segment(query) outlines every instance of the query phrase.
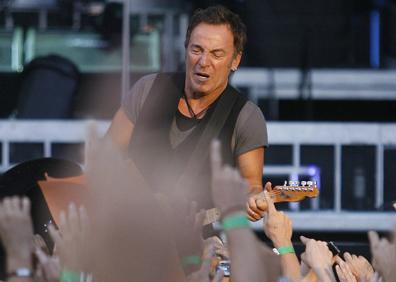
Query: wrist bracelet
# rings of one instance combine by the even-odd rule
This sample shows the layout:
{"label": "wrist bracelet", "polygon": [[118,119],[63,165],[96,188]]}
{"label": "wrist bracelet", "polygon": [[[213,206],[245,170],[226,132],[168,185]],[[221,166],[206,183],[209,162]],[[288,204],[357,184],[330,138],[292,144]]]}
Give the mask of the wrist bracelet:
{"label": "wrist bracelet", "polygon": [[7,273],[7,277],[32,277],[33,275],[33,274],[30,268],[22,267],[20,268],[18,268],[14,271]]}
{"label": "wrist bracelet", "polygon": [[281,255],[289,253],[295,253],[295,251],[293,247],[294,246],[283,246],[278,248],[277,249],[277,250],[280,256]]}
{"label": "wrist bracelet", "polygon": [[224,218],[222,222],[223,228],[225,231],[234,229],[241,228],[250,227],[248,220],[246,216],[247,215],[238,214],[236,215],[232,215],[225,218]]}
{"label": "wrist bracelet", "polygon": [[221,217],[224,218],[228,217],[228,216],[233,214],[236,213],[245,213],[245,211],[246,207],[242,205],[236,205],[221,211]]}
{"label": "wrist bracelet", "polygon": [[90,273],[81,272],[65,271],[65,270],[60,273],[60,282],[91,282],[93,281],[92,274]]}
{"label": "wrist bracelet", "polygon": [[191,265],[200,265],[201,263],[201,257],[194,255],[190,256],[181,257],[183,258],[181,260],[183,267]]}
{"label": "wrist bracelet", "polygon": [[60,282],[80,282],[80,273],[75,272],[71,271],[62,271],[60,274]]}

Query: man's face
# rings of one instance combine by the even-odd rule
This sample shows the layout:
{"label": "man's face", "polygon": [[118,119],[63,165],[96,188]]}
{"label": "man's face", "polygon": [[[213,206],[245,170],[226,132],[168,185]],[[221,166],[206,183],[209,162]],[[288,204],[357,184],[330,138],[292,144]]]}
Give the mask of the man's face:
{"label": "man's face", "polygon": [[201,23],[192,30],[186,53],[186,90],[203,95],[218,94],[224,90],[228,82],[228,77],[231,69],[236,69],[240,63],[241,54],[236,54],[233,35],[231,31],[227,25],[216,25]]}

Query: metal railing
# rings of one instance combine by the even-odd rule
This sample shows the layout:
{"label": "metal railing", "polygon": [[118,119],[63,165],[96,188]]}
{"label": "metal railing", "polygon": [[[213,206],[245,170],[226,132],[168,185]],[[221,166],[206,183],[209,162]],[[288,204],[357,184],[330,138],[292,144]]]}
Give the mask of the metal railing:
{"label": "metal railing", "polygon": [[[383,230],[388,230],[396,217],[392,212],[379,212],[375,211],[369,212],[354,212],[344,211],[341,206],[342,198],[342,147],[346,145],[369,145],[375,147],[375,208],[380,207],[384,202],[384,149],[388,147],[394,147],[396,144],[396,124],[354,123],[332,123],[276,122],[268,123],[269,144],[291,144],[293,149],[292,160],[292,166],[288,167],[276,166],[265,166],[265,172],[275,174],[279,172],[292,176],[298,174],[301,170],[300,159],[301,161],[300,148],[303,145],[329,145],[334,146],[334,209],[324,211],[317,210],[311,211],[289,212],[296,229],[305,230],[329,231],[330,230],[360,231],[372,229]],[[260,223],[256,223],[252,225],[256,228],[261,228]]]}
{"label": "metal railing", "polygon": [[387,100],[396,100],[396,71],[392,70],[380,70],[364,69],[360,70],[352,69],[314,69],[304,72],[298,69],[274,69],[242,67],[235,72],[231,78],[232,84],[237,87],[245,87],[249,89],[249,98],[256,102],[259,98],[288,99],[304,98],[307,99],[332,99]]}
{"label": "metal railing", "polygon": [[[5,171],[15,164],[10,163],[10,143],[39,143],[43,144],[43,157],[50,157],[52,154],[52,145],[56,143],[75,143],[84,142],[86,138],[86,134],[90,121],[13,121],[0,121],[0,134],[1,154],[2,158],[0,167],[0,171]],[[105,133],[110,123],[107,121],[98,121],[96,123],[99,133]]]}
{"label": "metal railing", "polygon": [[[296,230],[351,230],[355,231],[372,229],[387,230],[396,216],[393,212],[351,212],[343,211],[341,206],[342,192],[341,174],[342,160],[341,162],[342,146],[358,144],[375,146],[376,150],[375,171],[376,176],[375,193],[375,207],[381,206],[384,201],[384,177],[383,173],[384,153],[384,148],[396,146],[396,124],[350,123],[319,123],[285,122],[268,122],[269,141],[270,145],[283,144],[290,144],[293,149],[292,165],[282,166],[266,165],[265,172],[272,174],[278,173],[292,175],[299,174],[305,168],[300,165],[300,146],[305,145],[329,145],[334,146],[334,196],[334,209],[325,211],[320,210],[289,212]],[[44,157],[50,157],[52,152],[52,144],[59,143],[76,143],[85,141],[87,127],[90,122],[86,121],[13,121],[0,121],[0,140],[2,155],[0,170],[5,171],[11,166],[9,157],[10,153],[9,147],[11,143],[23,142],[28,143],[42,143],[44,148]],[[100,121],[96,124],[100,134],[104,134],[109,126],[109,121]],[[261,229],[261,222],[251,224],[255,228]]]}

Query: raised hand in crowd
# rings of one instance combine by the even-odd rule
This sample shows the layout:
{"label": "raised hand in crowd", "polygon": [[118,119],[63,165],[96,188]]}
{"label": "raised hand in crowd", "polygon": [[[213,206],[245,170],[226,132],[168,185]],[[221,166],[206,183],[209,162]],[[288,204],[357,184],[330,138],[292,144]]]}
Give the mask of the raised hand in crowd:
{"label": "raised hand in crowd", "polygon": [[358,281],[356,277],[353,273],[350,267],[343,259],[338,256],[336,256],[336,261],[337,265],[335,267],[338,278],[340,282],[356,282]]}
{"label": "raised hand in crowd", "polygon": [[[385,282],[394,281],[396,276],[396,244],[394,240],[389,241],[388,239],[384,238],[380,239],[378,233],[371,231],[368,234],[370,243],[370,247],[372,256],[372,264],[374,268],[379,274]],[[394,239],[396,235],[396,226],[392,233]]]}
{"label": "raised hand in crowd", "polygon": [[59,279],[61,271],[61,267],[59,259],[59,257],[55,255],[51,256],[47,253],[41,248],[36,248],[34,253],[38,261],[38,265],[36,266],[36,270],[35,281],[50,282],[55,282],[59,281]]}
{"label": "raised hand in crowd", "polygon": [[325,282],[332,281],[336,281],[333,272],[332,268],[333,262],[333,255],[329,249],[326,242],[321,241],[317,241],[300,235],[300,240],[305,246],[305,251],[301,255],[301,259],[307,266],[311,268],[316,275],[319,281]]}
{"label": "raised hand in crowd", "polygon": [[[208,258],[212,261],[211,266],[211,276],[215,276],[216,269],[220,264],[223,261],[230,261],[230,256],[228,248],[226,246],[218,236],[213,236],[204,240],[204,247],[203,258]],[[226,274],[222,281],[224,282],[229,281],[229,276],[228,278]],[[214,257],[213,254],[211,259],[210,256],[214,249]]]}
{"label": "raised hand in crowd", "polygon": [[59,259],[60,258],[56,255],[51,256],[48,247],[43,238],[39,234],[35,234],[33,242],[34,244],[34,254],[36,259],[35,272],[35,278],[34,276],[36,282],[55,282],[59,281],[59,277],[61,269]]}
{"label": "raised hand in crowd", "polygon": [[374,275],[374,270],[370,263],[367,260],[367,259],[362,256],[356,256],[356,255],[345,252],[343,256],[345,263],[347,264],[358,281],[364,279],[362,278],[371,280],[371,279]]}
{"label": "raised hand in crowd", "polygon": [[11,198],[5,198],[0,204],[0,236],[7,256],[6,265],[7,281],[15,282],[24,281],[33,281],[32,257],[33,247],[33,234],[32,221],[30,215],[30,201],[26,198],[13,197]]}
{"label": "raised hand in crowd", "polygon": [[223,228],[226,233],[231,262],[231,280],[236,282],[241,281],[248,281],[252,282],[259,281],[275,281],[280,275],[280,264],[279,257],[273,253],[270,249],[260,242],[258,240],[250,228],[246,214],[245,207],[247,196],[246,192],[248,185],[246,181],[242,179],[238,171],[227,165],[223,166],[219,141],[213,141],[211,145],[212,190],[212,197],[215,205],[221,212]]}
{"label": "raised hand in crowd", "polygon": [[248,197],[248,182],[242,178],[237,170],[228,165],[223,166],[220,145],[221,147],[220,141],[216,140],[211,143],[211,159],[212,181],[212,198],[216,207],[220,210],[222,218],[233,212],[244,210]]}
{"label": "raised hand in crowd", "polygon": [[62,271],[60,276],[76,275],[80,276],[89,275],[90,270],[87,265],[90,259],[91,253],[90,247],[91,245],[92,237],[90,233],[90,226],[87,213],[84,207],[77,208],[74,203],[70,203],[67,212],[62,211],[59,217],[58,230],[52,225],[49,226],[49,232],[55,244],[56,252],[59,256]]}
{"label": "raised hand in crowd", "polygon": [[[318,278],[315,273],[312,269],[308,268],[306,271],[302,270],[301,273],[301,281],[304,282],[317,282],[319,281]],[[301,268],[303,269],[304,266],[306,266],[305,263],[301,262]]]}
{"label": "raised hand in crowd", "polygon": [[86,168],[87,192],[89,197],[84,198],[89,212],[92,225],[92,231],[94,235],[91,240],[95,247],[92,252],[94,261],[90,261],[89,266],[93,268],[94,281],[121,281],[130,280],[132,273],[135,281],[179,281],[171,275],[176,272],[184,278],[170,232],[171,224],[167,219],[156,199],[133,162],[126,162],[124,158],[111,142],[98,142],[97,137],[93,131],[90,141],[90,146],[87,150]]}
{"label": "raised hand in crowd", "polygon": [[277,211],[269,193],[266,191],[264,191],[265,198],[267,206],[267,211],[265,216],[264,225],[264,231],[266,235],[272,242],[279,253],[281,258],[282,270],[283,276],[288,278],[292,281],[301,281],[300,272],[300,265],[297,257],[294,250],[291,239],[292,235],[292,222],[288,216],[282,211]]}
{"label": "raised hand in crowd", "polygon": [[229,252],[227,248],[218,236],[213,236],[204,240],[204,247],[203,256],[204,256],[209,252],[210,248],[214,248],[216,256],[220,260],[229,260],[230,256]]}
{"label": "raised hand in crowd", "polygon": [[46,254],[50,254],[50,251],[44,240],[42,236],[38,234],[35,234],[33,238],[33,243],[35,251],[36,249],[40,249]]}
{"label": "raised hand in crowd", "polygon": [[378,272],[374,272],[373,275],[361,276],[359,280],[359,282],[382,282],[384,281],[381,276],[380,276]]}
{"label": "raised hand in crowd", "polygon": [[217,245],[216,247],[217,242],[215,240],[211,240],[207,242],[206,250],[202,258],[202,263],[198,271],[192,273],[186,277],[186,282],[219,282],[223,280],[224,276],[223,271],[216,271],[216,264],[213,264],[213,260],[216,260],[216,251]]}
{"label": "raised hand in crowd", "polygon": [[204,254],[205,244],[202,235],[203,222],[205,218],[205,210],[198,211],[196,202],[189,203],[186,199],[182,198],[177,195],[166,196],[157,192],[155,195],[156,200],[161,208],[165,218],[168,223],[176,250],[185,274],[187,275],[200,269],[201,265],[201,258]]}
{"label": "raised hand in crowd", "polygon": [[205,216],[205,211],[202,210],[198,212],[197,207],[197,203],[195,202],[188,203],[187,201],[179,200],[177,201],[177,205],[173,205],[172,212],[172,216],[170,220],[173,232],[172,232],[179,257],[185,273],[188,274],[195,271],[201,267],[201,259],[203,252],[204,242],[202,236],[203,223]]}

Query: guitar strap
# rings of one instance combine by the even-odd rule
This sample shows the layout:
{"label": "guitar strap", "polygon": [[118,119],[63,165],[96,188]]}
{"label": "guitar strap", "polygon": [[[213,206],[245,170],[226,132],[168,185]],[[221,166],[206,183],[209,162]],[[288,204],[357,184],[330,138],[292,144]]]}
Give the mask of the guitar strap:
{"label": "guitar strap", "polygon": [[182,189],[188,185],[190,185],[192,178],[196,180],[201,168],[206,162],[209,157],[210,147],[211,141],[218,137],[228,118],[234,105],[236,102],[238,97],[236,91],[232,87],[228,86],[221,96],[211,117],[188,160],[183,173],[178,182],[177,187]]}

